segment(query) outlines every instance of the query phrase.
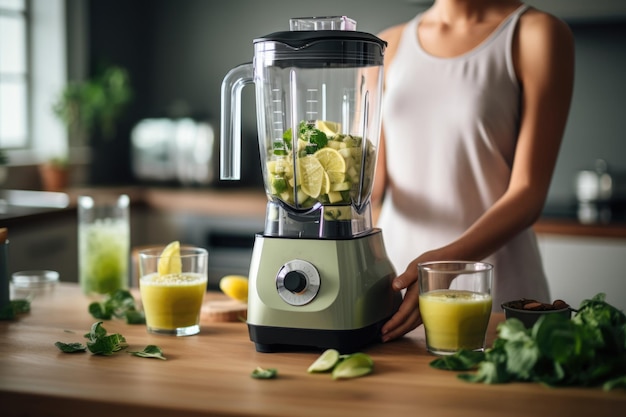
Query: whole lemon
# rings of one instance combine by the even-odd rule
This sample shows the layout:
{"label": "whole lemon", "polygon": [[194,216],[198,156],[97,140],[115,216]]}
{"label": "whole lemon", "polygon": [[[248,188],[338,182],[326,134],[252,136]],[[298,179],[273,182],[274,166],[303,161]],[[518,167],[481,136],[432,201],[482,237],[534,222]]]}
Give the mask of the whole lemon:
{"label": "whole lemon", "polygon": [[248,298],[248,278],[243,276],[237,275],[228,275],[220,279],[219,286],[221,291],[228,296],[238,301],[247,302]]}

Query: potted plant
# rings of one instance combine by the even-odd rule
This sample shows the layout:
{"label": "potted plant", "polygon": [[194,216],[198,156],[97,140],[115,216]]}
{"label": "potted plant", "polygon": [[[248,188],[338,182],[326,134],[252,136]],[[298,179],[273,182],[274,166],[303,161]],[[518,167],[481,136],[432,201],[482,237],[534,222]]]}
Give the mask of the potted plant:
{"label": "potted plant", "polygon": [[[62,91],[58,99],[52,107],[53,113],[68,127],[69,144],[74,145],[92,144],[100,140],[109,141],[115,138],[117,125],[128,104],[132,98],[132,92],[127,71],[123,68],[116,66],[106,67],[102,73],[90,79],[78,82],[69,82]],[[55,158],[46,164],[56,168],[68,168],[68,162],[66,158]]]}
{"label": "potted plant", "polygon": [[46,191],[60,191],[67,187],[69,179],[69,165],[66,158],[56,157],[50,159],[39,166],[39,170],[43,189]]}

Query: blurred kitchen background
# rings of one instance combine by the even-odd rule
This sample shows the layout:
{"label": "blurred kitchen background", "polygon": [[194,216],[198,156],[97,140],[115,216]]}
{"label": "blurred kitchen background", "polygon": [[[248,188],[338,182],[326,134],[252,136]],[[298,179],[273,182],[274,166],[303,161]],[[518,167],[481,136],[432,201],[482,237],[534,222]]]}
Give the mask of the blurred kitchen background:
{"label": "blurred kitchen background", "polygon": [[[201,190],[241,189],[262,193],[255,120],[253,88],[244,89],[243,118],[243,179],[237,183],[218,181],[218,153],[221,81],[229,69],[252,59],[252,39],[273,32],[287,29],[290,16],[348,15],[356,20],[358,30],[376,33],[389,26],[407,21],[431,3],[425,0],[0,0],[0,48],[13,48],[9,28],[15,6],[26,5],[25,20],[28,26],[25,46],[29,51],[23,79],[27,82],[29,116],[23,122],[23,141],[12,141],[0,127],[0,147],[8,158],[0,188],[34,190],[44,187],[37,167],[54,158],[68,158],[72,168],[69,187],[155,187]],[[531,0],[527,2],[562,18],[572,27],[576,42],[576,82],[571,112],[544,214],[552,218],[578,218],[580,194],[588,193],[593,203],[601,193],[600,169],[610,174],[612,199],[608,217],[592,210],[590,221],[612,225],[625,219],[622,200],[626,199],[626,152],[624,144],[626,85],[626,0]],[[96,79],[111,67],[123,70],[128,78],[130,100],[115,122],[114,133],[105,136],[100,129],[86,136],[68,135],[68,128],[53,114],[52,107],[69,84]],[[563,266],[563,260],[594,256],[583,265],[603,265],[606,274],[625,281],[626,236],[622,239],[597,237],[573,239],[569,236],[544,234],[540,237],[548,272],[558,269],[563,279],[552,287],[568,296],[566,281],[571,274],[585,274],[580,265]],[[141,244],[182,236],[208,242],[207,236],[196,237],[212,223],[230,232],[244,223],[193,214],[177,216],[169,234],[151,235],[154,225],[141,230],[145,237],[132,243]],[[217,246],[249,245],[237,239],[259,229],[259,218],[247,219],[248,227],[240,233],[209,233]],[[6,87],[11,75],[0,66],[0,80]],[[606,292],[626,290],[607,284]],[[5,102],[0,94],[0,108],[14,104]],[[588,170],[586,178],[579,175],[582,170]]]}

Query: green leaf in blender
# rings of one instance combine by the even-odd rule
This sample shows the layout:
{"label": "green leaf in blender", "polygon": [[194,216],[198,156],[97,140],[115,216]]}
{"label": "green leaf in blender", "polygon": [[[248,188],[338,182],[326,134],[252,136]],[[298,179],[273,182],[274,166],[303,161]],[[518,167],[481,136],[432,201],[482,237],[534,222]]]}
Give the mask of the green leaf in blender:
{"label": "green leaf in blender", "polygon": [[284,177],[276,176],[275,176],[272,181],[272,188],[274,192],[274,193],[278,194],[282,193],[288,189],[286,188],[288,188],[286,179]]}

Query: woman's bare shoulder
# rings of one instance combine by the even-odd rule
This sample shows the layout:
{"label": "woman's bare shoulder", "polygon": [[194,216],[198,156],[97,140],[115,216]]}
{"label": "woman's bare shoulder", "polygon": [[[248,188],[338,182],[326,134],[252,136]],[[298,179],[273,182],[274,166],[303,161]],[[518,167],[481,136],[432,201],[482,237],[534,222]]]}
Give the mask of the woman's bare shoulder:
{"label": "woman's bare shoulder", "polygon": [[379,38],[387,42],[387,46],[385,54],[385,65],[389,65],[395,55],[399,41],[405,28],[408,23],[403,23],[384,30],[378,34]]}
{"label": "woman's bare shoulder", "polygon": [[562,20],[553,15],[535,8],[531,7],[520,17],[519,32],[522,40],[525,38],[530,38],[530,40],[546,40],[557,37],[557,40],[570,39],[573,37],[570,27]]}
{"label": "woman's bare shoulder", "polygon": [[407,24],[406,22],[388,28],[379,33],[378,37],[388,42],[395,41],[400,37],[402,32]]}

